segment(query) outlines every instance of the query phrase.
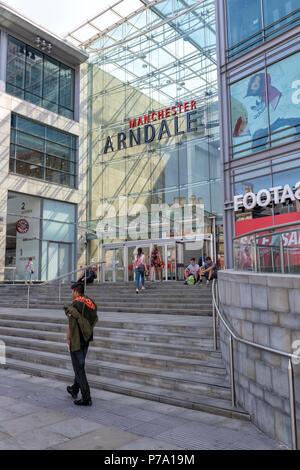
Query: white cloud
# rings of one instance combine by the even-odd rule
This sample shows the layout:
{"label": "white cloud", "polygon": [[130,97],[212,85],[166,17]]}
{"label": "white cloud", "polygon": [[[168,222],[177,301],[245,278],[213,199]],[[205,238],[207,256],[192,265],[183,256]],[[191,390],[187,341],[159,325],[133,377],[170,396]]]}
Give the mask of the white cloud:
{"label": "white cloud", "polygon": [[70,31],[93,16],[102,11],[109,6],[114,3],[114,0],[85,0],[84,2],[81,0],[51,0],[42,2],[39,0],[4,0],[4,3],[15,9],[20,13],[49,30],[63,37]]}

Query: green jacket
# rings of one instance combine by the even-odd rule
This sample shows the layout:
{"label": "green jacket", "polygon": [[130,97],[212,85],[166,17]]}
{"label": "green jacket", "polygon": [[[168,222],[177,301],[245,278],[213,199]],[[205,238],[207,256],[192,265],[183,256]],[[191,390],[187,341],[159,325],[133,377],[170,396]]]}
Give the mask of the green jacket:
{"label": "green jacket", "polygon": [[[71,344],[71,351],[74,352],[79,351],[83,343],[89,343],[93,338],[93,330],[95,326],[98,321],[97,310],[96,306],[90,299],[81,297],[83,298],[77,299],[69,306],[65,306],[64,308],[66,315],[68,318],[70,334]],[[96,308],[91,309],[90,306],[92,305]]]}

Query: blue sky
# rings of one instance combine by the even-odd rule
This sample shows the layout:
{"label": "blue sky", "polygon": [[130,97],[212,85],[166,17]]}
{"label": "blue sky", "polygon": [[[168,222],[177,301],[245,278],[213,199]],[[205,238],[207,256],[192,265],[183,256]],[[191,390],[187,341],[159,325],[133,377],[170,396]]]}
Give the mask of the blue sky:
{"label": "blue sky", "polygon": [[37,0],[4,0],[4,3],[13,8],[28,18],[38,23],[42,26],[59,35],[59,36],[63,36],[71,30],[107,7],[114,3],[114,0],[51,0],[47,1],[49,2]]}

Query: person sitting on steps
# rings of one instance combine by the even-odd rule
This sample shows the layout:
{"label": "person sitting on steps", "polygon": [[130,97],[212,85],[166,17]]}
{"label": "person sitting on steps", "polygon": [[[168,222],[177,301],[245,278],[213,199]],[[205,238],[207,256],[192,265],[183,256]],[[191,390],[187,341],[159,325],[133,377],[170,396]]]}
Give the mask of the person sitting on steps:
{"label": "person sitting on steps", "polygon": [[207,280],[207,285],[209,285],[211,280],[216,279],[217,279],[217,263],[212,261],[211,257],[207,257],[203,267],[201,268],[200,275],[200,282],[201,284],[204,276]]}

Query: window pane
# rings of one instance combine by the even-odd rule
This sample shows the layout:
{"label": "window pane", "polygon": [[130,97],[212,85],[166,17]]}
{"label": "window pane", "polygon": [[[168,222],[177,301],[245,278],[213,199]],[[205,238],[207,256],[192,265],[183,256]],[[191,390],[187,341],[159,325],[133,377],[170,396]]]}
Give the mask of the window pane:
{"label": "window pane", "polygon": [[6,85],[6,91],[7,93],[12,95],[18,98],[23,99],[24,99],[24,90],[22,90],[8,83]]}
{"label": "window pane", "polygon": [[19,131],[17,134],[17,144],[18,144],[27,148],[37,150],[41,152],[44,152],[44,141],[41,139],[37,137],[31,136],[23,133]]}
{"label": "window pane", "polygon": [[[261,37],[257,34],[262,30],[261,7],[260,0],[252,0],[247,2],[245,15],[245,8],[241,8],[241,0],[227,0],[228,34],[228,47],[231,48],[237,44],[256,34],[256,35],[248,44],[255,41]],[[246,43],[241,47],[245,47]],[[256,47],[256,44],[252,47]],[[242,52],[246,52],[246,49]]]}
{"label": "window pane", "polygon": [[18,129],[27,133],[32,134],[39,137],[44,137],[45,133],[45,127],[42,125],[24,118],[18,116],[17,121],[17,127]]}
{"label": "window pane", "polygon": [[43,102],[43,107],[55,113],[58,113],[58,105],[49,101],[44,99]]}
{"label": "window pane", "polygon": [[73,86],[74,78],[74,71],[66,66],[65,66],[61,64],[60,71],[60,89],[59,104],[64,107],[69,109],[73,109],[73,96],[74,84]]}
{"label": "window pane", "polygon": [[7,82],[19,88],[24,89],[25,79],[25,65],[26,49],[25,44],[13,38],[9,37],[8,40],[7,68]]}
{"label": "window pane", "polygon": [[64,108],[60,106],[59,107],[59,114],[69,119],[73,119],[74,117],[74,112],[68,109]]}
{"label": "window pane", "polygon": [[72,145],[72,136],[68,134],[64,133],[52,128],[47,128],[47,139],[51,140],[51,141],[59,143],[69,147],[73,146]]}
{"label": "window pane", "polygon": [[279,145],[286,141],[296,140],[300,138],[300,94],[299,67],[300,53],[297,53],[273,65],[268,68],[268,100],[270,119],[270,125],[272,136],[272,145]]}
{"label": "window pane", "polygon": [[[268,34],[276,32],[276,30],[281,30],[278,32],[282,32],[294,26],[299,23],[300,18],[300,14],[294,12],[300,7],[299,0],[263,0],[264,18],[265,26],[268,26],[274,24],[271,28],[267,29]],[[290,25],[284,28],[284,25],[294,19],[298,19]],[[286,16],[288,18],[281,19]]]}
{"label": "window pane", "polygon": [[43,56],[35,50],[27,46],[26,73],[26,81],[25,85],[26,91],[31,93],[40,97],[42,96],[42,91],[43,69]]}
{"label": "window pane", "polygon": [[45,57],[44,64],[44,94],[43,96],[45,100],[44,106],[46,102],[58,103],[59,81],[59,66],[58,62],[49,58]]}
{"label": "window pane", "polygon": [[58,170],[62,171],[66,171],[74,174],[75,172],[75,165],[66,160],[58,158],[47,156],[46,159],[46,166],[49,168]]}
{"label": "window pane", "polygon": [[283,186],[288,183],[292,186],[294,186],[300,179],[300,168],[295,168],[297,169],[290,170],[283,172],[278,173],[273,175],[273,182],[274,186]]}
{"label": "window pane", "polygon": [[264,149],[268,140],[268,113],[266,93],[266,74],[263,72],[259,72],[231,86],[231,115],[232,123],[233,149],[233,156],[239,157],[250,152],[255,152]]}
{"label": "window pane", "polygon": [[30,93],[26,92],[25,93],[25,100],[30,102],[38,106],[42,106],[43,101],[42,98]]}
{"label": "window pane", "polygon": [[32,164],[38,165],[42,165],[43,163],[43,155],[33,150],[30,150],[19,147],[16,147],[16,157],[18,160],[22,160]]}
{"label": "window pane", "polygon": [[33,165],[28,164],[18,161],[16,161],[16,173],[35,178],[42,179],[43,177],[43,170],[41,167],[37,167]]}
{"label": "window pane", "polygon": [[71,156],[71,149],[68,148],[52,142],[47,141],[46,148],[46,152],[51,155],[60,157],[65,159],[70,160]]}

